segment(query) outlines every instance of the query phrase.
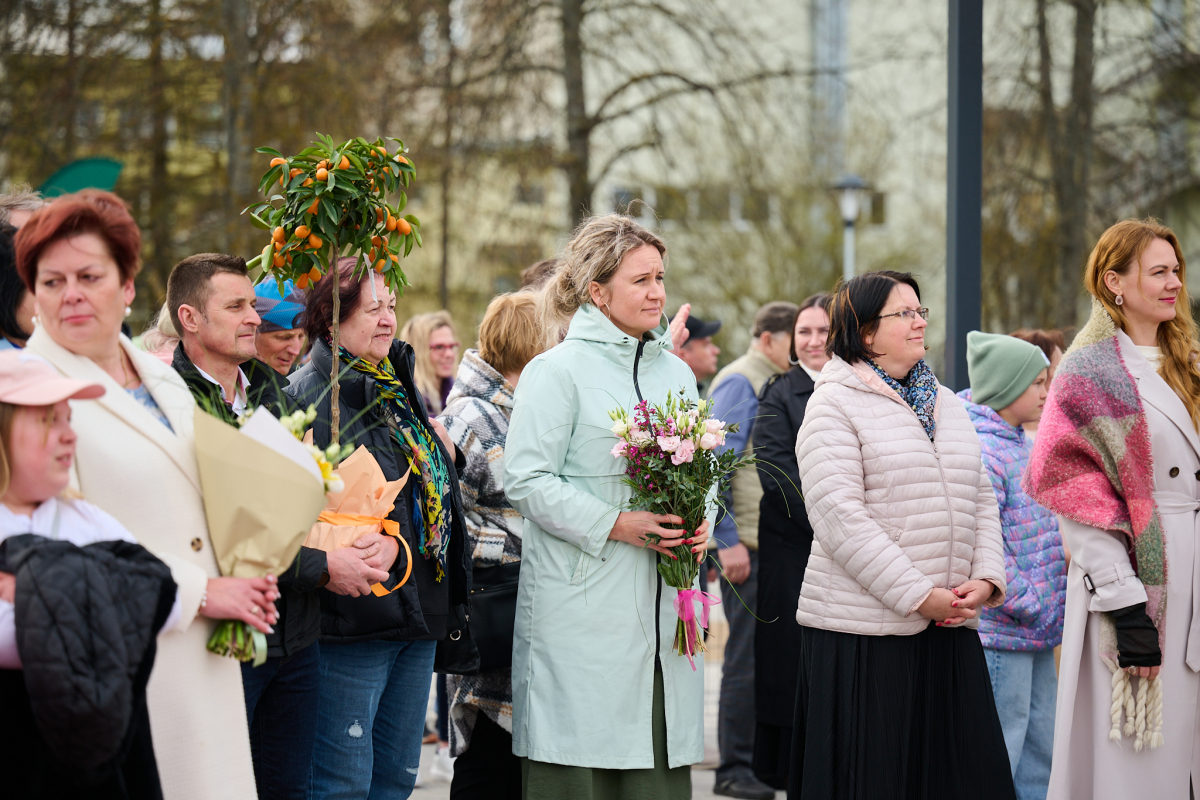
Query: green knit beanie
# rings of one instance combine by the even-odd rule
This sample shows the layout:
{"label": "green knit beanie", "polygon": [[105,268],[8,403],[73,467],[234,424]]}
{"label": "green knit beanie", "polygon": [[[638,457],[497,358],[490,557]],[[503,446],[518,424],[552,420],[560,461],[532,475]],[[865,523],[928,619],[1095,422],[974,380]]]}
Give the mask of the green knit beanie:
{"label": "green knit beanie", "polygon": [[1049,362],[1041,348],[1012,336],[972,331],[967,334],[967,347],[968,374],[971,383],[972,401],[977,404],[986,405],[998,411],[1012,404],[1037,378],[1040,373],[1049,366]]}

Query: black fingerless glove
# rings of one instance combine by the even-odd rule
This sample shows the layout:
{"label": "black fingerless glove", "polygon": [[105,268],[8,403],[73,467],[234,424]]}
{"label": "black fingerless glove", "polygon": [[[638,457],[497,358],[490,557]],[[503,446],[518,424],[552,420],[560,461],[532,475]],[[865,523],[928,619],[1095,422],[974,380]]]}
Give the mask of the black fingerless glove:
{"label": "black fingerless glove", "polygon": [[1119,654],[1118,663],[1121,668],[1132,667],[1151,667],[1160,666],[1162,662],[1158,632],[1152,621],[1146,612],[1146,603],[1139,604],[1108,612],[1116,630],[1117,645]]}

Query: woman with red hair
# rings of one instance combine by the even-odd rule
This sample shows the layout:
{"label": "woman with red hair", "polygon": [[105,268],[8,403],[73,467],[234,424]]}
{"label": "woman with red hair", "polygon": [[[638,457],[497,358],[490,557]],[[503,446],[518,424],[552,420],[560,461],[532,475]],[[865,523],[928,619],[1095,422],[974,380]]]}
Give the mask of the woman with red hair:
{"label": "woman with red hair", "polygon": [[119,330],[135,294],[134,279],[140,267],[141,235],[123,200],[110,193],[90,190],[61,197],[35,212],[16,237],[17,269],[35,299],[37,317],[27,350],[46,359],[63,375],[106,387],[103,398],[73,406],[73,426],[78,435],[76,464],[72,478],[86,499],[116,518],[144,545],[171,568],[183,615],[174,632],[163,635],[146,693],[155,750],[165,800],[256,797],[239,662],[209,653],[205,646],[217,619],[240,619],[265,632],[275,620],[275,579],[221,578],[209,539],[194,448],[192,395],[175,372],[154,357],[139,350]]}

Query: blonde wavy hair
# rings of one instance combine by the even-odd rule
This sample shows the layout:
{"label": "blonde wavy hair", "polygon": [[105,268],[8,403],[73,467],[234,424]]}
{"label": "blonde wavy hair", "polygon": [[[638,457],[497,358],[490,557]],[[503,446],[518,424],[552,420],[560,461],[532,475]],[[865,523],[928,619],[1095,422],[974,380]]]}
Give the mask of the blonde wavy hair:
{"label": "blonde wavy hair", "polygon": [[434,367],[430,347],[430,340],[434,332],[443,327],[449,327],[452,333],[457,337],[450,313],[444,310],[416,315],[410,318],[400,330],[399,338],[413,347],[415,355],[414,381],[418,390],[426,401],[429,414],[433,416],[441,412],[441,386]]}
{"label": "blonde wavy hair", "polygon": [[154,323],[143,334],[140,341],[143,349],[151,354],[172,354],[180,339],[173,322],[169,307],[165,301]]}
{"label": "blonde wavy hair", "polygon": [[558,268],[553,278],[543,286],[539,302],[539,317],[544,349],[549,349],[562,342],[573,315],[582,305],[591,303],[590,286],[593,281],[603,285],[611,281],[626,255],[644,245],[654,246],[659,252],[665,268],[667,264],[667,250],[664,241],[630,217],[614,213],[589,217],[581,222],[558,259]]}
{"label": "blonde wavy hair", "polygon": [[[1157,220],[1148,218],[1143,220],[1124,220],[1114,225],[1103,233],[1088,259],[1084,280],[1086,288],[1103,306],[1118,327],[1125,331],[1127,322],[1123,306],[1115,303],[1115,295],[1105,283],[1104,277],[1109,271],[1125,277],[1138,264],[1142,255],[1155,239],[1163,239],[1171,245],[1179,262],[1181,287],[1178,297],[1175,318],[1158,325],[1157,339],[1163,356],[1159,373],[1185,404],[1196,428],[1200,431],[1200,374],[1197,370],[1200,348],[1197,341],[1197,326],[1193,319],[1186,281],[1186,264],[1176,234]],[[1137,282],[1140,290],[1140,268]]]}
{"label": "blonde wavy hair", "polygon": [[537,319],[537,299],[531,291],[499,294],[489,303],[479,327],[478,338],[479,357],[502,375],[518,373],[540,352],[541,334]]}

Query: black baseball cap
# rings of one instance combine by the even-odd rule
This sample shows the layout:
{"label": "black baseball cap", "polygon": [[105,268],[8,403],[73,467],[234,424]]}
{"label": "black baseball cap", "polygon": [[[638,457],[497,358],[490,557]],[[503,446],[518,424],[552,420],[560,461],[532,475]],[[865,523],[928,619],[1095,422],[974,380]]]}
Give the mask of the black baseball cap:
{"label": "black baseball cap", "polygon": [[722,324],[720,320],[707,322],[693,315],[690,315],[686,321],[686,327],[689,332],[689,340],[697,340],[715,335],[721,328]]}

